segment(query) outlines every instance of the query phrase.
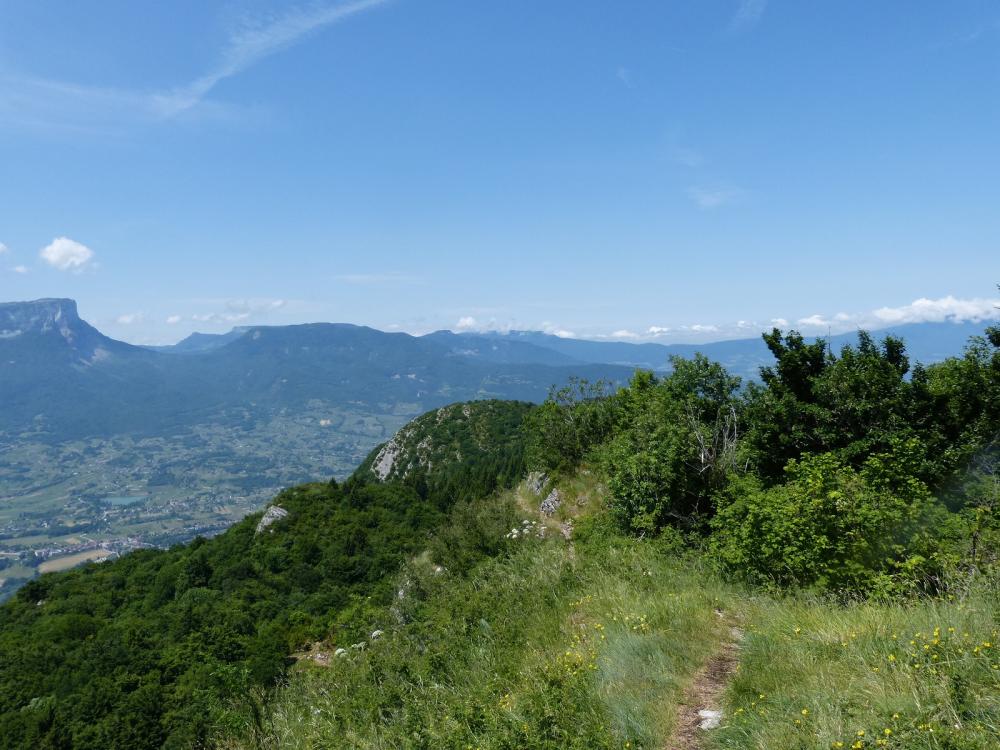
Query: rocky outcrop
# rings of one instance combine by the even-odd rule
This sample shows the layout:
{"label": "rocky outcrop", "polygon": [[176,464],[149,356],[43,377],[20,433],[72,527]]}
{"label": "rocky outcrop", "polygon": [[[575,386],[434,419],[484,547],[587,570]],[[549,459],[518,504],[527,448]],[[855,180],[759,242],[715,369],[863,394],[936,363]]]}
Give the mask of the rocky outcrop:
{"label": "rocky outcrop", "polygon": [[558,509],[562,502],[562,497],[558,489],[553,489],[543,501],[540,506],[540,511],[547,516],[552,516]]}
{"label": "rocky outcrop", "polygon": [[268,507],[259,522],[256,528],[255,534],[260,534],[273,523],[289,515],[288,511],[276,505],[273,505]]}

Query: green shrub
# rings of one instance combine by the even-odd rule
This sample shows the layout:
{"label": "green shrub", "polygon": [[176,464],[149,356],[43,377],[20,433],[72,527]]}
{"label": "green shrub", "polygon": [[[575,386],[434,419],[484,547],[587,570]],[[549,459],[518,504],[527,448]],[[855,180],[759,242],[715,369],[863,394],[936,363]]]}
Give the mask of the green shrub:
{"label": "green shrub", "polygon": [[944,562],[932,529],[950,517],[946,510],[934,502],[926,486],[906,472],[907,458],[920,450],[912,442],[898,445],[894,454],[871,457],[860,471],[849,468],[832,452],[790,461],[786,469],[787,483],[766,489],[757,479],[748,476],[734,481],[718,499],[719,507],[712,524],[711,550],[726,568],[753,581],[843,591],[869,592],[929,581]]}

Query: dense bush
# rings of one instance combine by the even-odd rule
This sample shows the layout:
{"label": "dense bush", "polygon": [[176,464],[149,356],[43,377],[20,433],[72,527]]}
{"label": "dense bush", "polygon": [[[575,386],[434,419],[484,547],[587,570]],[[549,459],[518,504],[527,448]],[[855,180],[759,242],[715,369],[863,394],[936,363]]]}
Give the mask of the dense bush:
{"label": "dense bush", "polygon": [[602,381],[593,383],[580,379],[571,379],[570,384],[552,391],[547,400],[530,415],[527,425],[527,444],[528,464],[533,469],[549,472],[567,471],[575,468],[591,450],[608,439],[614,431],[620,404],[609,383]]}
{"label": "dense bush", "polygon": [[889,455],[870,456],[860,471],[847,466],[832,452],[790,461],[786,468],[787,482],[764,488],[756,477],[747,476],[734,481],[720,497],[717,515],[713,518],[711,548],[730,571],[754,581],[857,592],[893,589],[912,581],[927,581],[941,572],[948,560],[943,552],[939,525],[947,522],[947,511],[934,501],[926,485],[912,476],[910,460],[919,451],[912,440]]}
{"label": "dense bush", "polygon": [[628,388],[619,395],[618,425],[604,455],[613,497],[612,512],[625,528],[634,531],[655,532],[670,524],[694,528],[709,516],[711,495],[723,482],[735,459],[739,379],[730,377],[723,367],[699,355],[692,360],[674,359],[672,374],[659,380],[647,372],[638,372]]}

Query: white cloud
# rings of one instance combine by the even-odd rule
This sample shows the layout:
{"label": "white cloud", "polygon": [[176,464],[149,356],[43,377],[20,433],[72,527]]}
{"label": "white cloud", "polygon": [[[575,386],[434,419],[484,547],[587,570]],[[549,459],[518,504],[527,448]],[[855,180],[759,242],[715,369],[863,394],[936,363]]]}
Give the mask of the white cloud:
{"label": "white cloud", "polygon": [[94,254],[91,249],[80,243],[66,237],[58,237],[40,251],[40,257],[49,265],[59,270],[64,271],[80,272],[92,261]]}
{"label": "white cloud", "polygon": [[170,325],[174,325],[178,323],[182,320],[182,316],[178,315],[171,315],[166,318],[165,322]]}
{"label": "white cloud", "polygon": [[[700,323],[673,326],[650,325],[637,334],[628,329],[617,330],[608,334],[585,335],[584,338],[605,339],[700,341],[722,339],[726,337],[746,338],[775,327],[785,330],[796,328],[809,336],[844,333],[859,329],[876,330],[909,323],[971,322],[976,323],[1000,320],[1000,299],[982,298],[960,299],[950,295],[936,299],[922,298],[898,307],[882,307],[868,312],[852,313],[841,311],[831,315],[818,313],[793,320],[782,317],[770,318],[767,324],[745,319],[719,324]],[[554,326],[545,323],[547,332],[553,332]]]}
{"label": "white cloud", "polygon": [[977,298],[963,300],[950,295],[937,299],[918,298],[909,304],[898,307],[882,307],[871,312],[874,319],[882,323],[891,325],[926,322],[980,322],[1000,318],[1000,311],[996,308],[1000,304],[1000,300]]}
{"label": "white cloud", "polygon": [[22,274],[27,274],[29,271],[28,267],[22,265],[18,265],[11,268],[15,273]]}
{"label": "white cloud", "polygon": [[616,72],[616,76],[621,83],[626,87],[630,89],[635,88],[629,69],[623,66],[619,66]]}
{"label": "white cloud", "polygon": [[4,243],[0,242],[0,255],[6,254],[9,250],[9,249]]}
{"label": "white cloud", "polygon": [[280,299],[231,299],[226,302],[226,307],[229,312],[235,314],[256,314],[269,312],[282,308],[287,304],[286,300]]}
{"label": "white cloud", "polygon": [[252,315],[248,312],[242,313],[219,313],[195,314],[190,317],[197,322],[222,323],[236,323],[248,320]]}
{"label": "white cloud", "polygon": [[807,317],[801,318],[796,321],[799,326],[806,327],[819,327],[826,328],[830,326],[829,322],[819,314],[814,314]]}
{"label": "white cloud", "polygon": [[[864,313],[854,313],[838,312],[830,318],[816,314],[796,320],[796,324],[804,328],[827,328],[837,333],[857,328],[878,329],[890,326],[914,323],[967,322],[982,322],[1000,319],[1000,300],[984,298],[960,299],[950,295],[936,299],[920,298],[908,304],[895,307],[886,306]],[[781,327],[787,327],[787,322],[783,318],[772,321]]]}
{"label": "white cloud", "polygon": [[725,187],[704,187],[696,186],[688,189],[687,193],[699,208],[706,210],[717,208],[730,204],[736,201],[743,195],[743,191],[737,188]]}
{"label": "white cloud", "polygon": [[552,335],[562,338],[576,338],[574,332],[573,332],[549,322],[542,322],[542,328],[543,332]]}
{"label": "white cloud", "polygon": [[135,323],[140,322],[144,319],[144,314],[140,312],[136,313],[130,313],[119,315],[116,320],[117,323],[121,325],[131,325]]}
{"label": "white cloud", "polygon": [[476,318],[469,316],[463,316],[458,321],[456,325],[456,330],[461,331],[467,331],[476,329],[478,324]]}
{"label": "white cloud", "polygon": [[739,6],[729,22],[728,29],[729,33],[738,33],[750,30],[759,22],[766,8],[767,0],[740,0]]}

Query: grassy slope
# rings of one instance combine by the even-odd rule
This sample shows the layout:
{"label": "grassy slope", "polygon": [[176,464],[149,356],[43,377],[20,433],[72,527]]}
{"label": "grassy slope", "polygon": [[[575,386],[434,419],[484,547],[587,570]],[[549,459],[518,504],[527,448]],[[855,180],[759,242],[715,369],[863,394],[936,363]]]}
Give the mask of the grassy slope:
{"label": "grassy slope", "polygon": [[747,627],[740,668],[728,694],[729,720],[714,738],[718,748],[787,748],[886,747],[919,750],[935,748],[983,749],[1000,747],[1000,649],[997,644],[1000,615],[1000,581],[983,579],[968,595],[947,600],[890,603],[860,602],[844,606],[800,598],[748,598],[742,607]]}
{"label": "grassy slope", "polygon": [[[724,584],[698,558],[682,557],[654,542],[620,537],[600,526],[600,517],[578,523],[577,539],[570,545],[556,534],[512,542],[509,551],[480,565],[471,576],[434,575],[426,564],[409,569],[410,592],[396,610],[405,622],[386,617],[386,635],[364,652],[334,660],[330,668],[303,667],[281,694],[262,732],[233,746],[393,748],[658,748],[670,734],[680,694],[699,668],[727,639],[728,629],[714,612],[719,607],[738,620],[745,631],[740,666],[724,698],[727,713],[722,727],[707,738],[706,746],[725,749],[866,747],[982,749],[1000,747],[1000,654],[996,650],[998,611],[997,584],[984,583],[966,598],[905,604],[860,603],[844,605],[798,597],[775,598]],[[585,473],[565,482],[564,515],[588,516],[600,502],[601,486]],[[526,511],[532,497],[523,486],[502,499]],[[581,509],[574,500],[588,498]]]}
{"label": "grassy slope", "polygon": [[713,608],[732,591],[690,563],[679,563],[654,543],[614,537],[601,528],[569,544],[558,535],[514,541],[508,553],[484,563],[467,579],[410,570],[416,594],[402,604],[407,623],[386,625],[386,635],[364,652],[333,661],[330,668],[307,667],[296,674],[274,711],[264,745],[277,747],[438,748],[555,748],[654,747],[672,725],[672,708],[688,678],[714,650],[725,632]]}

